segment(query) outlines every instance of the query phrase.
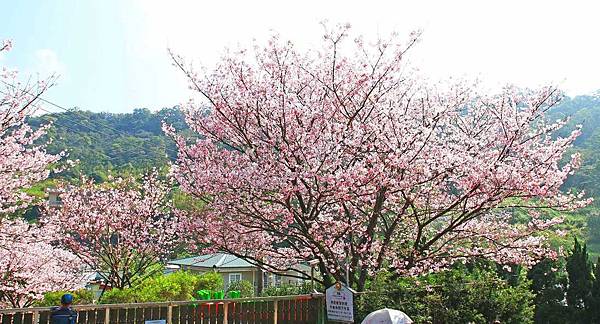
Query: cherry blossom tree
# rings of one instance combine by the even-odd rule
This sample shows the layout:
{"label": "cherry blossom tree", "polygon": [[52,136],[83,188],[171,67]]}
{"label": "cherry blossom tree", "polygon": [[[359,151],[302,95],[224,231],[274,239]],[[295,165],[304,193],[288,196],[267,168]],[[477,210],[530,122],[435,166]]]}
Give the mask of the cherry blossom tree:
{"label": "cherry blossom tree", "polygon": [[[269,271],[283,271],[302,261],[316,260],[325,285],[339,279],[362,291],[368,275],[384,268],[402,275],[414,275],[443,269],[455,262],[483,256],[501,263],[531,265],[541,256],[553,255],[540,233],[562,220],[542,218],[539,208],[574,209],[589,203],[581,194],[560,191],[561,185],[579,164],[578,154],[563,162],[563,156],[580,132],[576,130],[566,138],[552,136],[566,121],[546,122],[545,112],[557,103],[562,94],[552,86],[535,91],[507,87],[493,94],[481,93],[476,86],[463,82],[430,84],[404,61],[420,34],[414,32],[406,42],[399,42],[396,35],[369,44],[360,37],[349,42],[349,25],[326,33],[322,48],[303,53],[275,35],[265,46],[255,46],[253,51],[227,52],[212,72],[197,73],[182,57],[172,54],[174,64],[188,76],[191,88],[207,99],[197,103],[191,100],[184,108],[187,123],[198,136],[195,140],[179,135],[167,124],[163,129],[178,142],[179,155],[171,170],[184,190],[208,203],[188,227],[204,246],[233,253]],[[518,207],[531,209],[529,222],[513,221],[510,210]]]}
{"label": "cherry blossom tree", "polygon": [[[32,198],[23,191],[33,184],[47,178],[50,172],[49,165],[59,160],[62,154],[55,155],[49,154],[45,151],[45,145],[35,145],[37,141],[45,134],[49,125],[34,130],[26,124],[26,119],[39,109],[39,98],[53,83],[53,78],[43,81],[22,83],[17,80],[17,73],[4,67],[0,67],[0,202],[0,214],[10,213],[29,204]],[[0,53],[10,50],[12,43],[5,40],[0,46]]]}
{"label": "cherry blossom tree", "polygon": [[[54,78],[44,81],[23,83],[18,80],[16,72],[2,67],[0,73],[0,306],[23,307],[29,306],[37,299],[41,298],[45,292],[57,290],[72,289],[82,286],[83,281],[81,263],[77,257],[56,245],[56,233],[54,227],[30,224],[20,219],[8,219],[5,215],[13,212],[30,204],[32,199],[23,191],[35,183],[47,178],[51,171],[50,165],[58,161],[64,154],[52,155],[45,152],[45,145],[38,143],[50,125],[34,130],[26,124],[26,118],[34,113],[40,108],[39,103],[40,96],[53,84]],[[0,44],[0,53],[9,51],[12,45],[11,41],[5,41]]]}
{"label": "cherry blossom tree", "polygon": [[0,225],[0,306],[19,307],[30,307],[34,301],[42,298],[44,293],[52,291],[77,289],[83,287],[84,281],[81,261],[74,255],[56,245],[55,229],[48,226],[42,226],[28,223],[20,219],[12,220],[4,219]]}
{"label": "cherry blossom tree", "polygon": [[128,287],[147,276],[150,269],[169,255],[180,242],[177,235],[179,223],[178,218],[171,213],[171,203],[168,197],[171,185],[168,181],[160,180],[156,172],[144,177],[142,184],[138,182],[132,177],[116,179],[110,183],[96,184],[91,180],[83,178],[81,186],[73,187],[62,185],[58,187],[62,206],[57,208],[47,207],[43,221],[59,228],[64,238],[63,243],[70,251],[79,257],[91,268],[97,271],[114,288]]}

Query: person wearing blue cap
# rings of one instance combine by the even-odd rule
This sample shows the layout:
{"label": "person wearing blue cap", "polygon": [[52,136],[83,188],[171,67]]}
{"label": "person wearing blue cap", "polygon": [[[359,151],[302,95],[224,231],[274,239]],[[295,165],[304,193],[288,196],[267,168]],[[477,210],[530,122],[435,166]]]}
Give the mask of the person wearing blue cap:
{"label": "person wearing blue cap", "polygon": [[61,306],[53,308],[51,315],[51,324],[75,324],[77,320],[77,313],[71,307],[73,300],[73,295],[66,293],[61,298]]}

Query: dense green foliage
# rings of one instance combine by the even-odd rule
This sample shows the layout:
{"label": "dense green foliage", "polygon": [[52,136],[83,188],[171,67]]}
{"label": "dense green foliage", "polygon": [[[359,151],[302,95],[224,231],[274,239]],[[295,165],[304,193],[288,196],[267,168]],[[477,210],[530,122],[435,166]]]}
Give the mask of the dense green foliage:
{"label": "dense green foliage", "polygon": [[590,322],[595,323],[600,323],[600,257],[599,257],[594,268],[594,281],[592,285],[591,291],[591,295],[588,303],[588,307],[591,311],[589,318]]}
{"label": "dense green foliage", "polygon": [[358,296],[356,303],[357,318],[362,318],[372,311],[386,307],[402,310],[418,323],[490,323],[496,319],[503,323],[531,323],[534,311],[533,294],[529,289],[529,281],[520,274],[516,283],[512,284],[502,279],[503,271],[498,271],[494,265],[486,263],[479,263],[470,265],[457,265],[454,269],[434,274],[427,275],[416,278],[394,278],[390,273],[379,273],[368,286],[369,293]]}
{"label": "dense green foliage", "polygon": [[198,275],[183,271],[178,271],[173,273],[157,276],[147,279],[137,286],[132,288],[116,289],[112,289],[105,292],[99,302],[106,304],[117,303],[149,302],[178,301],[192,300],[198,290],[220,290],[223,286],[223,280],[220,274],[211,272],[200,275]]}
{"label": "dense green foliage", "polygon": [[240,296],[241,298],[245,298],[254,297],[254,287],[252,283],[250,281],[246,280],[242,280],[228,284],[227,294],[231,291],[238,291],[240,292]]}
{"label": "dense green foliage", "polygon": [[588,248],[592,255],[600,255],[600,206],[600,95],[595,96],[579,96],[572,98],[566,98],[556,107],[550,111],[549,119],[554,120],[569,117],[569,123],[556,135],[565,136],[578,125],[582,125],[582,135],[577,139],[573,150],[582,153],[582,167],[574,175],[569,177],[565,184],[565,188],[573,188],[577,190],[585,190],[588,195],[595,198],[594,204],[573,217],[578,218],[582,214],[586,214],[580,226],[584,229]]}
{"label": "dense green foliage", "polygon": [[586,317],[586,311],[589,305],[591,294],[592,285],[594,281],[593,274],[593,266],[589,260],[586,244],[582,246],[575,238],[574,247],[571,254],[567,259],[566,266],[566,270],[568,274],[568,286],[566,292],[566,299],[572,319],[582,319]]}
{"label": "dense green foliage", "polygon": [[600,323],[600,262],[594,266],[590,261],[586,246],[575,240],[574,245],[566,260],[545,260],[539,263],[529,271],[528,277],[532,282],[532,291],[536,294],[535,303],[536,307],[535,316],[535,323]]}
{"label": "dense green foliage", "polygon": [[564,266],[564,261],[547,259],[540,262],[529,271],[527,276],[531,283],[531,291],[536,295],[534,300],[535,310],[534,321],[537,323],[559,324],[564,322],[567,308],[564,302],[565,297],[564,293],[568,284],[568,277],[564,271],[560,271]]}
{"label": "dense green foliage", "polygon": [[[305,282],[300,285],[295,285],[285,284],[278,286],[272,286],[264,288],[260,296],[281,296],[298,295],[309,294],[313,292],[310,282]],[[316,283],[315,284],[315,289],[318,291],[324,291],[324,287]]]}
{"label": "dense green foliage", "polygon": [[224,283],[221,274],[214,272],[208,272],[199,276],[197,284],[198,290],[205,289],[203,290],[218,291],[223,289]]}
{"label": "dense green foliage", "polygon": [[550,324],[573,323],[600,323],[600,262],[594,265],[590,262],[586,246],[575,239],[573,247],[565,259],[554,260],[548,259],[542,261],[526,272],[519,267],[514,267],[508,271],[487,261],[478,261],[463,265],[455,265],[451,270],[422,276],[417,278],[396,278],[393,274],[381,273],[374,277],[368,284],[368,293],[358,296],[355,307],[358,318],[362,318],[370,312],[385,307],[399,309],[408,314],[418,323],[490,323],[497,320],[503,323],[541,323]]}
{"label": "dense green foliage", "polygon": [[84,289],[80,289],[75,291],[59,291],[49,292],[44,295],[43,299],[36,302],[34,306],[44,307],[45,306],[57,306],[61,304],[61,296],[67,293],[73,295],[73,305],[82,305],[89,304],[93,303],[94,299],[94,293],[90,290]]}

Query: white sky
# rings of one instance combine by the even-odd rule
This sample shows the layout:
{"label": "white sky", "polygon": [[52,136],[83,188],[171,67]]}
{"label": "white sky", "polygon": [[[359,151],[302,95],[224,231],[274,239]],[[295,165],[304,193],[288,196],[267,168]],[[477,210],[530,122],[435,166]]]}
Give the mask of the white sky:
{"label": "white sky", "polygon": [[484,1],[229,1],[140,1],[136,3],[144,13],[143,41],[131,49],[141,54],[169,46],[182,55],[209,65],[214,62],[225,46],[235,46],[239,43],[247,44],[254,38],[262,39],[273,29],[279,32],[283,38],[291,39],[300,46],[309,46],[319,41],[323,29],[318,23],[326,18],[331,24],[350,22],[355,33],[371,37],[397,31],[402,35],[419,28],[424,30],[423,40],[411,58],[425,73],[433,77],[461,76],[478,77],[491,83],[512,83],[523,86],[536,86],[555,82],[570,94],[588,93],[600,88],[600,1]]}
{"label": "white sky", "polygon": [[52,0],[0,0],[0,39],[11,38],[16,42],[13,51],[0,56],[3,65],[20,70],[25,76],[38,73],[42,76],[55,72],[61,75],[57,85],[45,97],[67,107],[78,107],[95,111],[125,112],[140,107],[155,109],[170,107],[185,101],[192,95],[181,72],[172,67],[166,49],[170,48],[187,58],[210,68],[222,53],[225,46],[251,45],[253,39],[264,40],[275,30],[285,39],[292,40],[299,49],[320,46],[323,32],[320,22],[327,19],[330,25],[351,23],[354,35],[364,35],[367,40],[397,32],[403,37],[418,28],[424,31],[421,42],[408,58],[426,75],[433,79],[452,77],[479,78],[487,86],[495,87],[508,83],[530,87],[556,83],[570,95],[585,94],[600,89],[600,0],[542,1],[535,0],[473,1],[460,0],[392,1],[333,1],[189,0]]}

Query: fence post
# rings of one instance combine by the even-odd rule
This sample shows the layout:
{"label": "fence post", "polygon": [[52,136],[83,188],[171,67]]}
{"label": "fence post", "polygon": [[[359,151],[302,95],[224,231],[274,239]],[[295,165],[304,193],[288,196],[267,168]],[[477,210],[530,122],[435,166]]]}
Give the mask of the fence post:
{"label": "fence post", "polygon": [[34,311],[33,314],[33,318],[32,323],[34,324],[38,324],[39,322],[39,313],[38,311]]}
{"label": "fence post", "polygon": [[171,304],[168,305],[167,314],[167,324],[172,324],[173,310],[173,305]]}
{"label": "fence post", "polygon": [[104,324],[110,324],[110,309],[111,308],[107,307],[104,309],[106,310],[105,313]]}
{"label": "fence post", "polygon": [[227,324],[228,322],[228,306],[229,302],[227,301],[225,301],[223,305],[223,313],[224,311],[223,323]]}
{"label": "fence post", "polygon": [[278,300],[274,300],[274,324],[277,324],[278,322]]}
{"label": "fence post", "polygon": [[326,306],[325,299],[324,297],[318,299],[318,304],[319,312],[318,310],[319,319],[319,323],[322,324],[326,323],[326,314],[325,310]]}

